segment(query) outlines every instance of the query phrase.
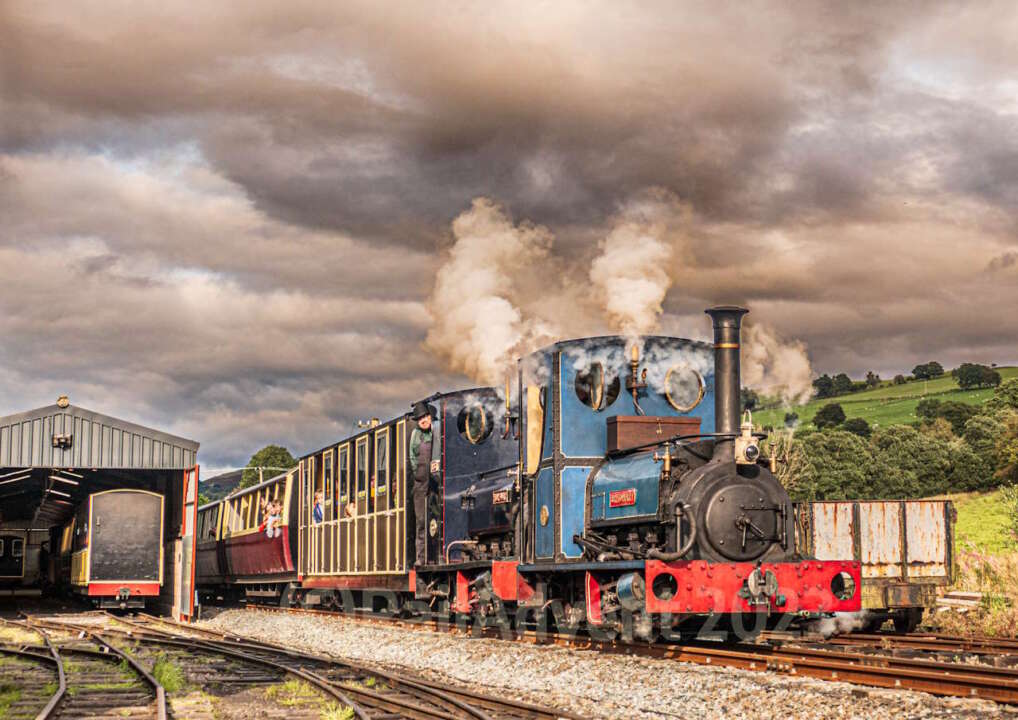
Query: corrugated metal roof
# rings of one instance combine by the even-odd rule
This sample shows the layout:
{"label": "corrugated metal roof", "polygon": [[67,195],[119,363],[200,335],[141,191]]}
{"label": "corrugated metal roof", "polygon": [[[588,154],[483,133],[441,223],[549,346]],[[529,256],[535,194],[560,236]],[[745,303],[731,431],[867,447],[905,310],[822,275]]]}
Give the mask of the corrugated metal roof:
{"label": "corrugated metal roof", "polygon": [[0,467],[29,467],[131,469],[187,469],[195,466],[199,443],[71,405],[54,405],[0,418]]}

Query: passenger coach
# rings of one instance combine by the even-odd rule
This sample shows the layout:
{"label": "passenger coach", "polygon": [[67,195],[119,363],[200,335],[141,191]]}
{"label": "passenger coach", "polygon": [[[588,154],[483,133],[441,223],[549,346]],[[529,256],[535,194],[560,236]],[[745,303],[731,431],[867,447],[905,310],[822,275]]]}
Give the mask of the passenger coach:
{"label": "passenger coach", "polygon": [[[257,485],[241,490],[225,499],[204,505],[198,509],[196,583],[204,598],[241,596],[253,600],[287,603],[291,598],[288,594],[296,577],[297,538],[296,525],[297,504],[293,497],[296,472],[276,476]],[[277,515],[268,511],[275,502],[280,507]]]}

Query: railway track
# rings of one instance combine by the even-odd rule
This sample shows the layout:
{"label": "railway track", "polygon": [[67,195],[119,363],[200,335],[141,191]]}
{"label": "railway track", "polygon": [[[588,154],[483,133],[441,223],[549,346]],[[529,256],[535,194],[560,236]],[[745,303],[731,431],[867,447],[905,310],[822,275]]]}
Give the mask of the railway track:
{"label": "railway track", "polygon": [[[66,637],[54,637],[44,627],[29,622],[17,623],[6,620],[2,624],[7,628],[19,628],[24,635],[35,634],[43,643],[38,645],[27,644],[22,637],[18,647],[3,647],[4,654],[45,663],[52,667],[48,682],[18,685],[22,689],[15,712],[8,711],[8,717],[34,717],[40,720],[63,718],[153,718],[167,720],[164,690],[157,681],[137,662],[94,632],[80,629],[77,635],[67,632],[63,633]],[[31,712],[34,705],[38,712]]]}
{"label": "railway track", "polygon": [[931,633],[913,633],[905,635],[878,633],[872,634],[854,634],[830,638],[827,643],[847,647],[874,646],[891,649],[926,651],[943,653],[1014,656],[1018,659],[1018,640],[985,637],[973,638]]}
{"label": "railway track", "polygon": [[[775,645],[755,644],[726,644],[698,641],[679,644],[603,641],[579,635],[517,631],[513,636],[514,640],[543,645],[556,645],[573,648],[759,671],[768,671],[832,681],[843,681],[865,686],[920,691],[942,696],[981,698],[1009,704],[1018,704],[1018,670],[985,664],[972,664],[911,657],[898,657],[889,653],[853,652],[850,647],[852,641],[842,644],[828,643],[821,647],[808,647],[787,642]],[[409,621],[377,615],[369,616],[330,611],[250,606],[250,611],[281,613],[301,613],[338,616],[363,622],[404,625],[409,628],[448,632],[478,632],[473,628],[466,630],[453,624],[417,620]],[[995,652],[1009,648],[1009,641],[997,646],[993,641],[975,641],[972,646]],[[493,638],[502,638],[498,630],[481,633]],[[910,637],[879,635],[880,641],[887,644],[889,638]],[[954,639],[938,638],[946,644]]]}
{"label": "railway track", "polygon": [[[193,663],[196,656],[211,657],[228,664],[227,679],[243,683],[279,683],[284,676],[297,678],[363,720],[414,718],[429,720],[545,720],[577,717],[558,711],[473,692],[464,689],[358,665],[211,630],[182,625],[145,615],[130,618],[110,618],[101,635],[113,644],[132,644],[136,649],[132,654],[140,655],[138,648],[159,648],[158,653],[176,652]],[[31,618],[33,626],[67,633],[84,632],[73,621]]]}

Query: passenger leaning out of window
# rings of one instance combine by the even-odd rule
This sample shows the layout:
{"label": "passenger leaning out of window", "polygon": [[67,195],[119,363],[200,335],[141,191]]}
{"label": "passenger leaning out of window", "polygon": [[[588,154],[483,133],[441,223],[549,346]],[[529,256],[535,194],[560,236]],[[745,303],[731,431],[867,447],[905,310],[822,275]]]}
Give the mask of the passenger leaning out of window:
{"label": "passenger leaning out of window", "polygon": [[417,424],[411,435],[409,460],[414,479],[413,498],[416,527],[416,561],[415,566],[424,566],[427,530],[427,506],[431,480],[431,460],[433,440],[432,431],[432,409],[425,403],[419,402],[414,405],[412,415]]}
{"label": "passenger leaning out of window", "polygon": [[321,524],[324,520],[324,514],[323,499],[324,495],[322,491],[317,491],[314,496],[313,519],[314,524]]}
{"label": "passenger leaning out of window", "polygon": [[280,500],[276,499],[268,503],[267,508],[268,516],[266,522],[266,537],[273,538],[281,534],[280,524],[282,508],[282,504]]}

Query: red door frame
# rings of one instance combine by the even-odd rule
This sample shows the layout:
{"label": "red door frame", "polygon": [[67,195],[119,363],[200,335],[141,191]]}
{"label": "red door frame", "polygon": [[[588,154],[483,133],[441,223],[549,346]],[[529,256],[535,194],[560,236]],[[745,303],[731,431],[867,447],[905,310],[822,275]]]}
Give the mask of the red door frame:
{"label": "red door frame", "polygon": [[[197,517],[199,473],[200,467],[197,463],[193,469],[184,470],[183,483],[182,521],[180,535],[182,539],[186,536],[185,531],[190,528],[192,540],[191,545],[190,577],[188,585],[187,598],[181,598],[181,606],[180,621],[187,621],[193,619],[195,607],[195,583],[197,540],[196,527]],[[193,491],[188,499],[189,477],[192,473],[194,477]],[[189,504],[190,506],[190,524],[188,522]]]}

